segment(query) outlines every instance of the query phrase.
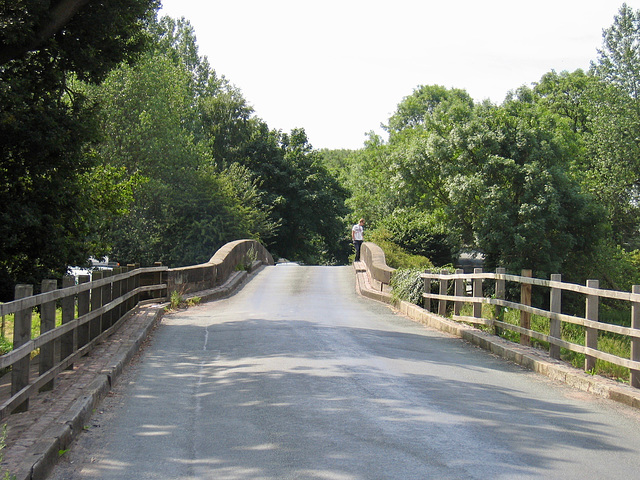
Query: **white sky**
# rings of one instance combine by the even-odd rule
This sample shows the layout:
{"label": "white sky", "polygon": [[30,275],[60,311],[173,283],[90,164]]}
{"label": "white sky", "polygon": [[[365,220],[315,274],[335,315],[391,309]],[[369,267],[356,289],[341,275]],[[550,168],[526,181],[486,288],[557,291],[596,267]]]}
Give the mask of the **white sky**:
{"label": "white sky", "polygon": [[[160,15],[189,19],[195,30],[200,55],[207,56],[212,67],[243,92],[243,96],[270,128],[286,131],[302,126],[314,148],[361,148],[369,131],[383,132],[379,125],[386,122],[401,101],[420,85],[440,85],[464,89],[477,101],[488,99],[500,104],[508,91],[538,81],[545,72],[588,68],[602,46],[602,30],[611,26],[623,0],[359,0],[164,0]],[[640,0],[627,0],[627,4],[635,10],[640,9]]]}

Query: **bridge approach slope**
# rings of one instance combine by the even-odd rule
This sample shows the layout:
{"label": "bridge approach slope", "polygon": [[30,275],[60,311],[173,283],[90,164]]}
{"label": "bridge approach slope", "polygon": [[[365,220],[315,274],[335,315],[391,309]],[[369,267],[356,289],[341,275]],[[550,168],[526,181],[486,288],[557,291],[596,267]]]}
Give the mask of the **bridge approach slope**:
{"label": "bridge approach slope", "polygon": [[355,295],[352,267],[308,267],[282,265],[264,268],[233,297],[165,316],[132,373],[132,382],[121,387],[119,401],[105,408],[113,409],[112,421],[100,426],[100,434],[92,437],[91,430],[80,438],[91,440],[91,455],[74,457],[73,448],[51,478],[55,479],[93,478],[112,479],[137,478],[352,478],[632,478],[640,467],[640,422],[632,409],[562,386],[441,332],[425,328],[381,304]]}

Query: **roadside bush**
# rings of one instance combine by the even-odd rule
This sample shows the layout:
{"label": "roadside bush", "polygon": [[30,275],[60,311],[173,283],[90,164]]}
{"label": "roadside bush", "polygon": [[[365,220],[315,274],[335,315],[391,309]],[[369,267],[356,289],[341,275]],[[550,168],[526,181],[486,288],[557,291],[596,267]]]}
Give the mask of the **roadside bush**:
{"label": "roadside bush", "polygon": [[395,271],[391,279],[392,295],[394,299],[407,301],[417,305],[422,305],[423,300],[422,295],[424,291],[424,284],[423,280],[420,276],[424,269],[416,268],[407,268],[405,269],[400,269]]}
{"label": "roadside bush", "polygon": [[416,208],[403,208],[395,210],[393,214],[385,218],[381,222],[380,227],[389,232],[389,239],[410,254],[423,256],[429,258],[434,265],[445,265],[453,262],[453,253],[459,251],[459,246],[454,240],[444,222],[437,213],[422,211]]}
{"label": "roadside bush", "polygon": [[387,229],[379,228],[367,234],[367,240],[377,244],[384,251],[387,265],[395,269],[406,268],[418,268],[427,269],[433,267],[433,263],[426,257],[409,253],[404,249],[393,241],[391,234]]}
{"label": "roadside bush", "polygon": [[[569,260],[563,274],[563,281],[584,285],[587,279],[599,279],[600,288],[627,292],[631,291],[633,285],[640,285],[640,250],[628,251],[619,246],[604,242],[586,257],[576,257]],[[629,305],[624,302],[608,299],[602,299],[601,310],[606,322],[630,326]],[[582,296],[577,294],[573,295],[568,293],[563,298],[563,310],[569,313],[580,315],[584,308],[584,300]]]}

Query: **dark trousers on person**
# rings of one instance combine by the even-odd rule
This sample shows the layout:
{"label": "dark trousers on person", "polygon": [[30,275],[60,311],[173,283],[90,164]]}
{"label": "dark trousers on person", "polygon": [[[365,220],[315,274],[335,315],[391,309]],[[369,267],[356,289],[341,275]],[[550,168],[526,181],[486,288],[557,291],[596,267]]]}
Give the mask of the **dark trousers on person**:
{"label": "dark trousers on person", "polygon": [[361,246],[363,242],[362,240],[354,240],[353,243],[354,243],[355,253],[355,260],[353,260],[357,262],[360,261],[360,254]]}

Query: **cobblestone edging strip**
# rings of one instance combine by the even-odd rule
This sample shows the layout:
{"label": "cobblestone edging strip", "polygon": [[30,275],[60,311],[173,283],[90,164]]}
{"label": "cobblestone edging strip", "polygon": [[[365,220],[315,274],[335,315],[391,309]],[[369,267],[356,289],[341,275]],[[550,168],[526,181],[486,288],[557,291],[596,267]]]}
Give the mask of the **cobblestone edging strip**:
{"label": "cobblestone edging strip", "polygon": [[141,307],[128,321],[105,342],[96,346],[92,352],[78,361],[73,370],[63,372],[56,380],[56,386],[53,391],[43,393],[31,399],[29,411],[8,416],[7,424],[7,446],[4,451],[4,460],[1,470],[8,472],[18,480],[44,479],[59,457],[59,452],[68,448],[76,437],[80,434],[91,416],[94,409],[109,392],[112,385],[154,327],[162,317],[164,306],[154,304]]}
{"label": "cobblestone edging strip", "polygon": [[590,375],[583,371],[572,367],[566,363],[551,358],[543,351],[513,343],[501,338],[478,330],[470,326],[447,319],[408,302],[395,300],[389,293],[377,291],[371,287],[367,275],[362,266],[353,264],[356,275],[356,291],[363,296],[386,303],[411,319],[427,326],[461,338],[496,355],[520,365],[535,372],[571,386],[579,390],[613,400],[640,410],[640,391],[630,386],[599,376]]}

